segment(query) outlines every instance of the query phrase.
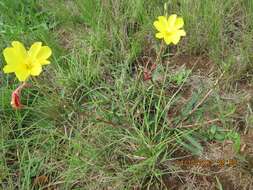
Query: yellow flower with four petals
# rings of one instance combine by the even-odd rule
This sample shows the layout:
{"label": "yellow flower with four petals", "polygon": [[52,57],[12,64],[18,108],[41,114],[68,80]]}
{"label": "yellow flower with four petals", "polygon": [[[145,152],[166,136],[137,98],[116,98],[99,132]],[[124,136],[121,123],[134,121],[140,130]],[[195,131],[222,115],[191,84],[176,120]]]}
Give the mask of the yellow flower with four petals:
{"label": "yellow flower with four petals", "polygon": [[19,81],[25,81],[31,76],[38,76],[42,71],[42,66],[45,65],[50,64],[50,61],[46,60],[51,56],[52,52],[51,49],[47,46],[42,46],[42,42],[35,42],[28,51],[25,48],[23,44],[17,41],[13,41],[11,45],[12,45],[12,47],[8,47],[4,49],[3,54],[7,64],[3,69],[4,73],[15,73]]}

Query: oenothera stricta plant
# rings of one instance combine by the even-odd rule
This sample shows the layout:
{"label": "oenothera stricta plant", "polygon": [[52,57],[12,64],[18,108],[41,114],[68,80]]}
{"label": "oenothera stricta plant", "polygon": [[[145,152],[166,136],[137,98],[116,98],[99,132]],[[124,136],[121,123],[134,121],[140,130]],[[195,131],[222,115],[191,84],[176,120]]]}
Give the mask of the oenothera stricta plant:
{"label": "oenothera stricta plant", "polygon": [[[158,33],[155,34],[156,38],[164,40],[165,44],[168,45],[172,44],[177,45],[180,40],[182,36],[186,36],[186,32],[182,29],[184,25],[184,21],[182,17],[179,17],[175,14],[173,14],[169,16],[159,16],[157,20],[153,22],[154,27],[158,30]],[[153,63],[150,71],[148,71],[145,67],[144,72],[144,80],[147,80],[152,78],[151,75],[152,72],[156,66],[160,59],[162,51],[164,47],[164,43],[162,41],[162,43],[160,46],[160,50],[157,55],[157,57],[155,63]],[[165,6],[165,12],[167,11],[166,7],[168,6],[166,4]]]}
{"label": "oenothera stricta plant", "polygon": [[47,46],[42,46],[42,42],[36,42],[32,45],[28,51],[27,51],[22,43],[17,41],[14,41],[11,43],[12,47],[8,47],[4,49],[3,53],[5,60],[7,64],[5,65],[3,69],[4,73],[15,73],[16,76],[19,81],[22,82],[20,86],[15,90],[13,91],[12,96],[11,104],[13,108],[18,109],[22,108],[23,107],[20,101],[20,98],[21,92],[23,88],[28,86],[26,82],[27,82],[30,76],[37,76],[41,74],[42,70],[42,65],[46,65],[51,63],[48,60],[52,53],[51,49]]}

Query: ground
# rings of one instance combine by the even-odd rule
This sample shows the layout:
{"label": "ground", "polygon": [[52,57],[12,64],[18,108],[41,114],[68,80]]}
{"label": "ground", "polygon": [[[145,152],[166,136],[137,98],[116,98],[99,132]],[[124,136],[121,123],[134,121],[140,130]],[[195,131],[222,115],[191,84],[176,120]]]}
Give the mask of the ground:
{"label": "ground", "polygon": [[[91,0],[1,0],[0,5],[0,47],[1,51],[10,45],[14,39],[23,42],[27,48],[35,41],[40,41],[52,48],[51,64],[45,67],[42,74],[29,80],[30,87],[23,90],[22,103],[26,106],[21,110],[14,110],[10,104],[11,93],[20,84],[13,74],[3,74],[2,69],[6,63],[1,53],[0,62],[0,189],[34,189],[135,190],[148,189],[153,190],[162,189],[179,190],[188,189],[253,190],[253,27],[253,0],[245,0]],[[156,31],[153,24],[157,17],[166,14],[175,13],[184,18],[185,24],[184,28],[187,34],[177,45],[165,46],[162,41],[155,38]]]}

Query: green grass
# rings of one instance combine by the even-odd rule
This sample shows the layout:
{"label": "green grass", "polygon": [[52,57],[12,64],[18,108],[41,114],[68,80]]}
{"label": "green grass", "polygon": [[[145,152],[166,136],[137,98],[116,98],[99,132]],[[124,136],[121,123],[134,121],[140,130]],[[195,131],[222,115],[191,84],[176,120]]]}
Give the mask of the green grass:
{"label": "green grass", "polygon": [[[152,0],[84,0],[68,1],[2,0],[0,4],[0,47],[1,51],[14,40],[19,40],[28,47],[35,41],[41,41],[53,49],[52,63],[44,69],[42,76],[30,80],[32,87],[23,91],[22,100],[27,107],[19,111],[13,110],[10,105],[10,97],[12,92],[19,84],[13,75],[0,74],[0,189],[46,189],[46,187],[64,189],[130,189],[170,189],[176,182],[178,187],[187,182],[187,177],[194,175],[209,175],[214,186],[224,189],[230,183],[224,182],[223,173],[212,175],[212,169],[198,171],[182,168],[172,161],[187,156],[191,159],[204,157],[210,153],[206,150],[212,143],[221,149],[226,141],[232,141],[236,159],[249,156],[240,152],[240,133],[243,137],[245,131],[252,130],[252,110],[253,104],[251,92],[253,81],[252,75],[253,47],[253,2],[249,0],[172,0],[168,1]],[[161,43],[154,38],[155,30],[152,24],[157,17],[164,14],[164,2],[168,4],[168,14],[175,13],[184,17],[187,36],[176,46],[167,47],[162,51],[160,62],[153,81],[142,81],[142,58],[146,56],[152,60],[156,59]],[[204,67],[204,71],[196,71],[187,65],[188,59],[205,57],[193,67],[198,68]],[[189,114],[211,88],[213,92],[193,114]],[[203,189],[204,181],[192,180],[192,189]],[[48,177],[47,181],[39,186],[35,181],[40,176]],[[223,71],[225,73],[218,85],[213,87],[214,83]],[[179,67],[182,62],[177,62],[174,57],[186,57],[183,61],[184,67]],[[208,61],[214,69],[208,74]],[[0,64],[2,69],[5,63],[1,54]],[[237,165],[236,172],[241,172],[241,166]],[[218,122],[205,123],[214,119]]]}

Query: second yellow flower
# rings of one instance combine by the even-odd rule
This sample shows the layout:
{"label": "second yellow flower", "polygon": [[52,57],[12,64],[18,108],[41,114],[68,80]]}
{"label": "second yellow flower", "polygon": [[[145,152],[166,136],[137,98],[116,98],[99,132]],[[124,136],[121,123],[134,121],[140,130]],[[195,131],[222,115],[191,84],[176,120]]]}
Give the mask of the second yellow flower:
{"label": "second yellow flower", "polygon": [[178,18],[176,14],[174,14],[168,17],[164,16],[159,16],[157,21],[154,22],[154,24],[155,28],[159,31],[156,35],[156,38],[160,39],[164,39],[165,43],[168,45],[172,43],[176,45],[180,40],[180,39],[182,36],[186,36],[186,32],[181,28],[185,25],[184,24],[183,18],[179,17]]}

